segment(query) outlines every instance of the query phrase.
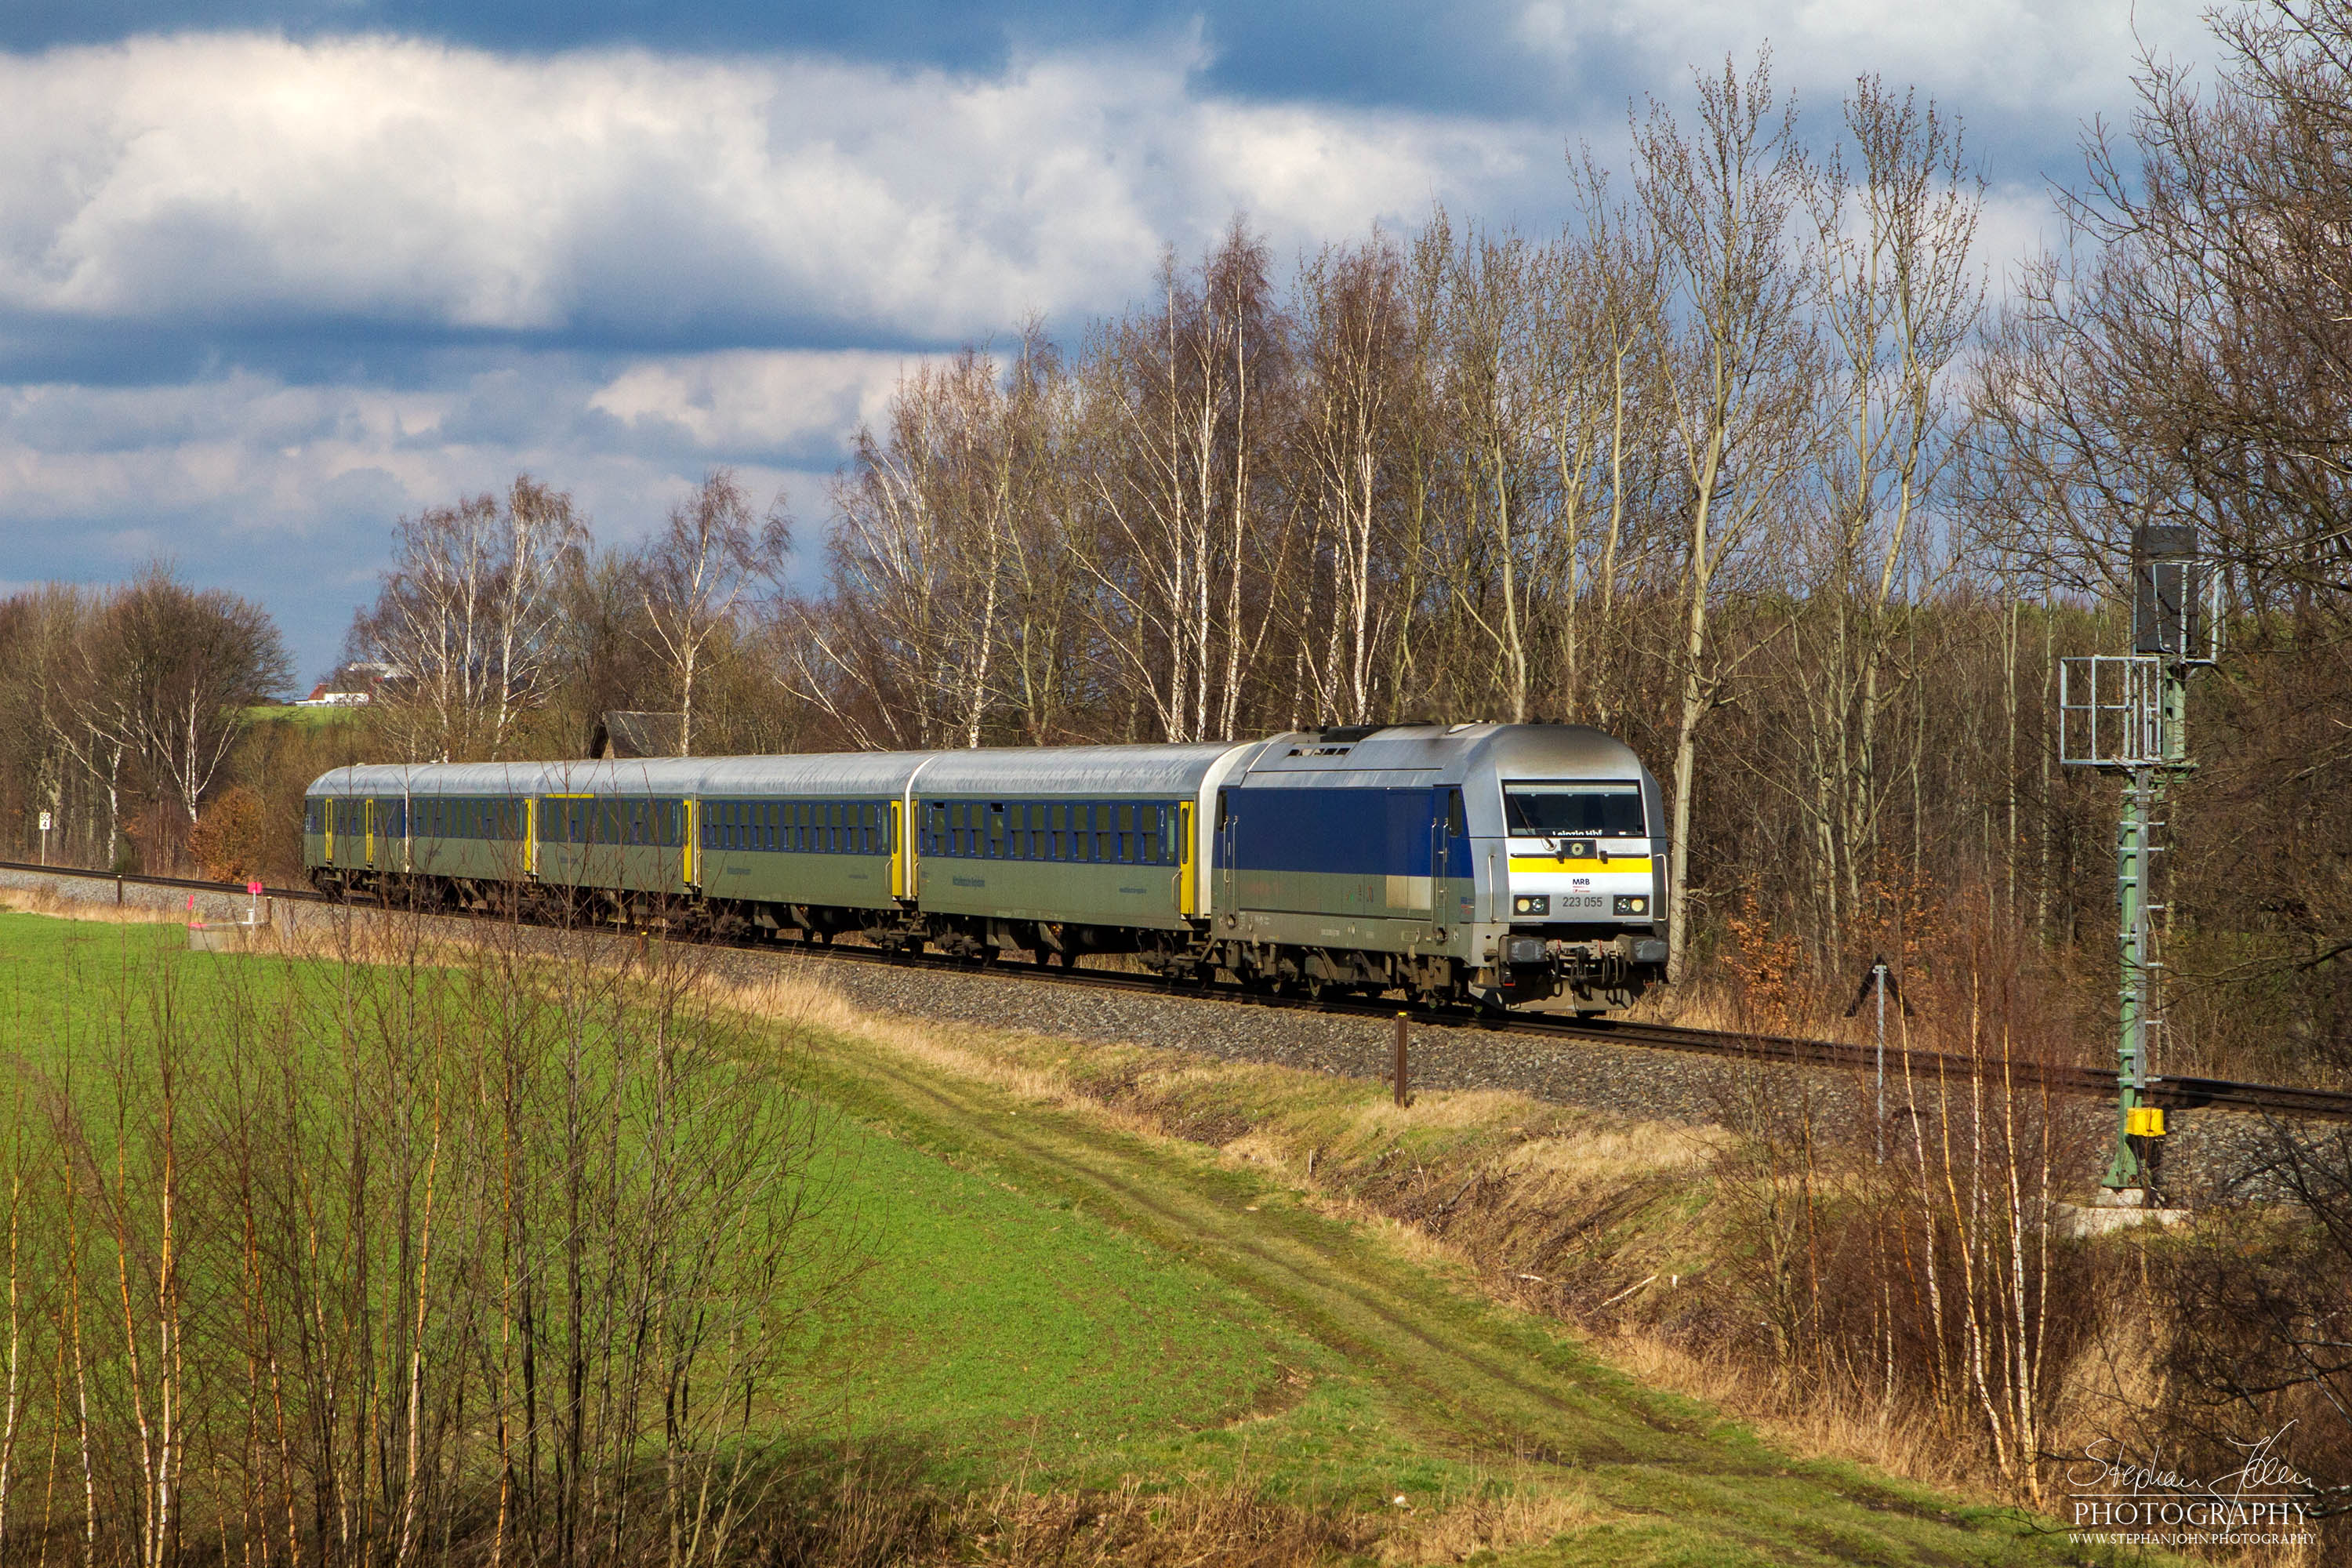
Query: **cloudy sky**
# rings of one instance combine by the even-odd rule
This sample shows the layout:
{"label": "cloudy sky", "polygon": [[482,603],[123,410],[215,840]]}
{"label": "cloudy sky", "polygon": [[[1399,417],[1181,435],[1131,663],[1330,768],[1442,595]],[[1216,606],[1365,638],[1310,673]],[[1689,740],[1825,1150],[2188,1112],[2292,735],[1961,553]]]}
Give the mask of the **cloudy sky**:
{"label": "cloudy sky", "polygon": [[1989,242],[1998,260],[2049,234],[2048,181],[2073,177],[2083,123],[2127,112],[2137,49],[2200,58],[2200,1],[1528,0],[1109,3],[873,0],[820,5],[718,0],[0,0],[0,589],[46,578],[106,583],[161,555],[195,582],[248,592],[278,614],[306,679],[331,665],[354,606],[369,597],[396,516],[530,471],[575,493],[604,540],[635,536],[712,465],[787,494],[812,567],[845,434],[879,407],[900,368],[923,353],[1005,336],[1033,310],[1066,336],[1137,296],[1165,242],[1192,255],[1238,209],[1288,258],[1321,239],[1413,225],[1434,200],[1481,220],[1547,228],[1559,219],[1564,148],[1580,138],[1613,152],[1633,97],[1685,101],[1690,67],[1771,43],[1780,77],[1823,129],[1858,72],[1916,84],[1960,114],[1994,184]]}

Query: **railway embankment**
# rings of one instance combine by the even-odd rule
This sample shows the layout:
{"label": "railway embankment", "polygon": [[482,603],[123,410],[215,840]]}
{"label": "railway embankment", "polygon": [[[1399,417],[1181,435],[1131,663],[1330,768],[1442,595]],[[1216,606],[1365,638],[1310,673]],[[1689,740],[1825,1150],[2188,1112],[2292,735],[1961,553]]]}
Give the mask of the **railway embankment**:
{"label": "railway embankment", "polygon": [[[941,1023],[1023,1030],[1087,1044],[1181,1050],[1222,1062],[1259,1064],[1380,1083],[1391,1081],[1393,1022],[1356,1014],[1267,1007],[1170,993],[1093,989],[1003,973],[957,973],[783,957],[765,961],[819,964],[826,983],[858,1007]],[[1702,1130],[1735,1121],[1755,1101],[1758,1074],[1782,1084],[1778,1099],[1806,1097],[1816,1118],[1831,1126],[1863,1127],[1876,1117],[1877,1085],[1851,1071],[1685,1053],[1597,1038],[1528,1035],[1469,1024],[1449,1026],[1415,1021],[1409,1028],[1409,1085],[1427,1091],[1505,1091],[1557,1108],[1562,1117],[1590,1116]],[[2275,1194],[2271,1170],[2276,1146],[2272,1125],[2260,1116],[2209,1109],[2173,1116],[2163,1159],[2168,1196],[2190,1206]],[[2102,1102],[2059,1099],[2051,1107],[2081,1156],[2055,1175],[2062,1191],[2082,1202],[2091,1198],[2114,1111]],[[1913,1113],[1932,1114],[1945,1094],[1969,1094],[1964,1082],[1906,1081],[1891,1073],[1887,1089],[1890,1124],[1907,1131]]]}
{"label": "railway embankment", "polygon": [[[1279,1007],[1154,988],[1119,989],[1069,984],[1003,965],[961,971],[875,963],[856,949],[839,956],[754,947],[718,949],[716,962],[746,977],[760,978],[808,966],[858,1008],[924,1020],[1026,1031],[1078,1042],[1181,1049],[1220,1061],[1257,1063],[1386,1084],[1393,1058],[1392,1020],[1362,1013]],[[1590,1037],[1536,1036],[1489,1027],[1415,1021],[1410,1027],[1410,1083],[1426,1090],[1505,1090],[1575,1111],[1693,1128],[1718,1126],[1753,1100],[1757,1074],[1794,1084],[1825,1123],[1860,1125],[1876,1117],[1877,1084],[1852,1070],[1694,1054]],[[315,930],[334,919],[373,919],[376,911],[265,893],[259,900],[214,888],[72,872],[0,868],[0,887],[79,909],[231,923],[254,919],[282,931]],[[2275,1196],[2276,1121],[2258,1115],[2210,1108],[2172,1115],[2159,1168],[2168,1200],[2191,1207]],[[2062,1193],[2079,1203],[2091,1199],[2114,1113],[2107,1103],[2057,1099],[2051,1110],[2082,1153],[2055,1175]],[[1891,1073],[1886,1100],[1895,1122],[1935,1111],[1946,1093],[1968,1094],[1967,1085],[1904,1079]]]}

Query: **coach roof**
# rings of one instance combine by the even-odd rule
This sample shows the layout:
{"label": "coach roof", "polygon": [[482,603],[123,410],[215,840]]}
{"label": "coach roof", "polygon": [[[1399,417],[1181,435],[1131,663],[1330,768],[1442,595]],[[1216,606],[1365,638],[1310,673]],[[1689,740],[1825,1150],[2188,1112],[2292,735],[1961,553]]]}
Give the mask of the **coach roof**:
{"label": "coach roof", "polygon": [[1195,793],[1215,763],[1231,752],[1263,744],[1255,741],[1239,743],[983,749],[935,753],[916,782],[918,795],[1166,795]]}

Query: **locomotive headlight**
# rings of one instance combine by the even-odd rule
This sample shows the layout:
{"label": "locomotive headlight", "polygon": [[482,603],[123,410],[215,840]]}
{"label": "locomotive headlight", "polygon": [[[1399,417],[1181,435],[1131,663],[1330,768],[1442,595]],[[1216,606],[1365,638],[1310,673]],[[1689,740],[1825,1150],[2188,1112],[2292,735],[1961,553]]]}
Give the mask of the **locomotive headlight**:
{"label": "locomotive headlight", "polygon": [[1541,916],[1549,914],[1549,895],[1522,895],[1513,898],[1513,910],[1515,914]]}
{"label": "locomotive headlight", "polygon": [[1642,916],[1649,913],[1650,900],[1646,895],[1618,895],[1612,899],[1612,914],[1619,916]]}

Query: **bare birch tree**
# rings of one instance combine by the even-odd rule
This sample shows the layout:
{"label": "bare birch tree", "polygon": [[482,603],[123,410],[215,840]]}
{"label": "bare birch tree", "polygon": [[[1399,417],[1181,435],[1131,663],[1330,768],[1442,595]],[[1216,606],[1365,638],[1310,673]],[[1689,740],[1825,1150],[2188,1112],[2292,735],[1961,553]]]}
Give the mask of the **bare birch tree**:
{"label": "bare birch tree", "polygon": [[1880,753],[1890,684],[1916,679],[1890,662],[1906,560],[1918,543],[1921,517],[1937,502],[1953,452],[1948,373],[1976,330],[1984,286],[1971,255],[1983,185],[1967,163],[1958,126],[1937,110],[1865,78],[1843,107],[1856,163],[1849,169],[1842,149],[1814,169],[1806,201],[1815,242],[1816,314],[1830,349],[1822,366],[1823,416],[1843,437],[1825,439],[1817,474],[1820,516],[1808,550],[1812,614],[1797,629],[1801,643],[1812,631],[1822,645],[1793,654],[1812,698],[1811,742],[1819,887],[1830,942],[1857,910],[1875,858],[1883,804],[1892,781]]}
{"label": "bare birch tree", "polygon": [[1658,238],[1668,294],[1658,332],[1664,344],[1675,434],[1687,489],[1673,663],[1679,689],[1672,766],[1669,973],[1679,978],[1687,952],[1690,922],[1689,855],[1701,729],[1721,695],[1725,676],[1709,635],[1718,580],[1775,507],[1803,454],[1811,354],[1802,314],[1805,277],[1788,249],[1790,223],[1799,209],[1804,172],[1790,111],[1776,100],[1766,58],[1743,79],[1728,60],[1720,75],[1699,77],[1696,122],[1687,130],[1657,102],[1633,129],[1636,194]]}
{"label": "bare birch tree", "polygon": [[1382,642],[1399,632],[1402,606],[1391,602],[1384,576],[1393,574],[1393,514],[1399,503],[1391,455],[1410,371],[1413,327],[1401,256],[1392,243],[1378,235],[1360,247],[1327,247],[1306,266],[1301,278],[1300,440],[1311,478],[1316,556],[1329,563],[1329,602],[1319,644],[1301,639],[1316,664],[1320,712],[1358,723],[1372,718]]}
{"label": "bare birch tree", "polygon": [[730,470],[720,468],[709,475],[691,497],[672,508],[665,527],[635,555],[645,626],[640,637],[666,661],[680,718],[677,755],[692,755],[697,680],[714,639],[735,630],[737,612],[757,584],[778,576],[790,545],[790,528],[779,497],[763,520],[755,520],[751,505]]}
{"label": "bare birch tree", "polygon": [[543,700],[548,669],[559,645],[562,578],[578,565],[588,537],[568,495],[519,474],[501,497],[484,493],[400,520],[394,531],[395,552],[374,605],[356,616],[346,646],[353,656],[389,667],[382,695],[384,724],[405,755],[416,760],[499,759],[507,755],[520,716]]}

